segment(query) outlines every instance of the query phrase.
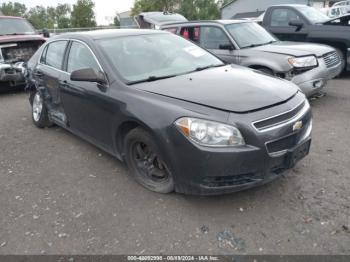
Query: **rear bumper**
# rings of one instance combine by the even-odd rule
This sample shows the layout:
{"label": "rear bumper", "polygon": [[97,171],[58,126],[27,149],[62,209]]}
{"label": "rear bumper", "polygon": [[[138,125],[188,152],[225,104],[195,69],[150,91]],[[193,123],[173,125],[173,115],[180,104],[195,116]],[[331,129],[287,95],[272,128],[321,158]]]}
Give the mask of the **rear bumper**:
{"label": "rear bumper", "polygon": [[291,81],[298,85],[304,94],[308,97],[313,95],[320,91],[327,85],[327,81],[334,78],[341,73],[342,68],[341,63],[339,63],[331,67],[327,67],[323,59],[319,58],[318,60],[319,66],[294,77],[293,77]]}
{"label": "rear bumper", "polygon": [[19,63],[11,64],[1,63],[0,66],[0,82],[9,82],[13,85],[19,85],[24,83],[25,81],[24,75],[25,73],[25,69],[23,65],[23,62],[17,62]]}

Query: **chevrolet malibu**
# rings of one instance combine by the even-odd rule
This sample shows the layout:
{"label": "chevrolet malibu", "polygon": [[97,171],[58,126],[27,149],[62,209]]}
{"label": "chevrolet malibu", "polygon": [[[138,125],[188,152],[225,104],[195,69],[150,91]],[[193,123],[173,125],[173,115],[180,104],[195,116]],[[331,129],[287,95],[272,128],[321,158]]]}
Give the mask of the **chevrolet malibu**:
{"label": "chevrolet malibu", "polygon": [[312,118],[309,103],[295,84],[237,65],[226,65],[220,60],[203,49],[176,35],[161,31],[131,29],[127,30],[107,30],[67,34],[53,38],[39,49],[27,64],[27,87],[30,91],[30,102],[32,106],[32,118],[35,125],[40,128],[58,125],[81,137],[127,163],[131,175],[144,187],[159,193],[176,192],[207,195],[233,192],[264,184],[278,177],[308,154],[311,141]]}

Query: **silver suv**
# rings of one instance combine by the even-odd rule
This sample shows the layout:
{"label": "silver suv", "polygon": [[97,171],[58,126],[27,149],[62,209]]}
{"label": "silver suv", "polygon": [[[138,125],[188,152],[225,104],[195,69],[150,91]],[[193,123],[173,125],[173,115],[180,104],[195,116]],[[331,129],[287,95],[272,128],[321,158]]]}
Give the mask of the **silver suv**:
{"label": "silver suv", "polygon": [[161,29],[180,35],[208,50],[220,58],[227,63],[233,63],[259,70],[265,73],[289,80],[297,84],[300,88],[307,96],[311,96],[322,90],[326,85],[328,80],[333,78],[340,74],[341,70],[341,60],[335,49],[326,45],[305,43],[280,41],[255,22],[244,20],[217,20],[215,21],[198,21],[183,23],[175,23],[163,25]]}

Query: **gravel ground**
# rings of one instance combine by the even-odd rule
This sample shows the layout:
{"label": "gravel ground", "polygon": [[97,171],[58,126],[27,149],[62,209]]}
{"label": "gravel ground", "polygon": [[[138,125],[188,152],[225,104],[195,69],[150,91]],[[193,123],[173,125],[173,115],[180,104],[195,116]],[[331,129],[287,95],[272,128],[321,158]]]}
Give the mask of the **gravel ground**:
{"label": "gravel ground", "polygon": [[280,179],[262,187],[229,195],[210,197],[187,196],[179,194],[160,195],[143,189],[130,178],[125,165],[91,145],[62,129],[57,127],[42,130],[35,128],[31,122],[30,111],[26,93],[0,93],[0,254],[203,254],[350,254],[350,76],[340,79],[331,81],[325,97],[312,101],[314,120],[313,143],[310,155]]}

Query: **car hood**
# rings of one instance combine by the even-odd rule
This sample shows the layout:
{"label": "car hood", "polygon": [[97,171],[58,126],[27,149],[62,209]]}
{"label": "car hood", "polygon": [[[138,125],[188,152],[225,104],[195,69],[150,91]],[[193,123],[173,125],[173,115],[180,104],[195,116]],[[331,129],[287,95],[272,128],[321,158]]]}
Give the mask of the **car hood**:
{"label": "car hood", "polygon": [[272,44],[255,47],[254,50],[257,50],[265,52],[275,53],[288,55],[295,56],[300,56],[315,55],[318,57],[335,50],[326,45],[319,44],[303,43],[297,42],[281,41],[277,41],[279,42],[272,43]]}
{"label": "car hood", "polygon": [[21,42],[26,41],[45,41],[45,40],[42,36],[38,35],[5,35],[1,36],[0,34],[0,44],[5,43]]}
{"label": "car hood", "polygon": [[202,71],[156,81],[152,82],[148,82],[132,85],[136,88],[148,92],[194,103],[231,112],[242,113],[254,111],[281,103],[288,100],[298,92],[299,88],[291,82],[266,75],[258,71],[254,71],[250,69],[234,65],[222,66],[224,67],[213,68]]}

